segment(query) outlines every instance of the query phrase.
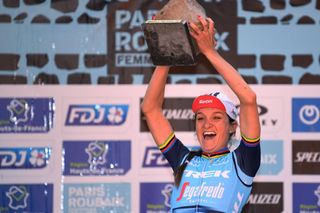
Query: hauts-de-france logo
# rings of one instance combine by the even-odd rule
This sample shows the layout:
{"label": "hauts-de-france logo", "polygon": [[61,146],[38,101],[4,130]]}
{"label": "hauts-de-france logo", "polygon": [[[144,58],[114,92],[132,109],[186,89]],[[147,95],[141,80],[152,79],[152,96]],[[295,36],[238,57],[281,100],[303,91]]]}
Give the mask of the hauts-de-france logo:
{"label": "hauts-de-france logo", "polygon": [[163,189],[162,191],[161,189],[161,193],[164,197],[164,203],[165,207],[169,208],[171,207],[170,200],[173,188],[173,184],[166,184]]}
{"label": "hauts-de-france logo", "polygon": [[314,183],[293,183],[293,211],[294,213],[303,212],[319,212],[320,208],[320,183],[316,183],[312,182]]}
{"label": "hauts-de-france logo", "polygon": [[33,107],[28,104],[25,100],[20,100],[14,99],[10,101],[10,103],[7,107],[7,108],[10,113],[10,121],[16,124],[17,124],[21,122],[25,122],[29,119],[28,116],[29,115],[30,115],[30,119],[32,119],[32,113],[29,112],[33,111]]}
{"label": "hauts-de-france logo", "polygon": [[317,204],[319,208],[320,206],[320,184],[318,187],[314,192],[314,193],[318,200],[317,199]]}
{"label": "hauts-de-france logo", "polygon": [[24,186],[11,186],[8,192],[6,192],[6,195],[9,199],[9,204],[8,204],[11,209],[16,210],[22,209],[27,207],[27,200],[29,196],[29,194]]}
{"label": "hauts-de-france logo", "polygon": [[109,148],[109,145],[107,144],[96,142],[94,142],[89,144],[85,151],[88,155],[88,163],[89,163],[91,168],[94,167],[96,167],[98,165],[105,165],[103,164],[107,163],[106,156],[108,152]]}
{"label": "hauts-de-france logo", "polygon": [[55,104],[53,98],[0,98],[0,133],[40,133],[47,132],[53,128],[54,120]]}
{"label": "hauts-de-france logo", "polygon": [[[144,183],[140,183],[140,212],[169,212],[171,206],[170,201],[172,193],[173,187],[173,183],[147,182]],[[149,196],[144,196],[147,195]]]}
{"label": "hauts-de-france logo", "polygon": [[[121,140],[117,141],[63,141],[64,169],[63,174],[66,175],[80,176],[107,175],[124,175],[128,172],[131,167],[131,142],[127,140]],[[118,153],[121,151],[121,154]]]}

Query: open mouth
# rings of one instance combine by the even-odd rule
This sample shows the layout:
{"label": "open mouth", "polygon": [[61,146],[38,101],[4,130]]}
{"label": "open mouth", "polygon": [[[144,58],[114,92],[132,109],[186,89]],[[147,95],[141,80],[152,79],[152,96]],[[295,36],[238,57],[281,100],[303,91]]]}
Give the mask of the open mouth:
{"label": "open mouth", "polygon": [[203,133],[203,136],[204,140],[210,140],[214,139],[214,138],[216,135],[216,133],[212,131],[207,131]]}

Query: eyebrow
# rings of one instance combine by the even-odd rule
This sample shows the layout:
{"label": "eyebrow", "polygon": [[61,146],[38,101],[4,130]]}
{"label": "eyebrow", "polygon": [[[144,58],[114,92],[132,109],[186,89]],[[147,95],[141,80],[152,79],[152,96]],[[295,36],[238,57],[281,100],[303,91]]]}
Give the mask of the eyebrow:
{"label": "eyebrow", "polygon": [[[219,115],[223,115],[224,113],[216,111],[216,112],[211,113],[214,115],[219,114]],[[202,112],[198,112],[197,111],[196,116],[201,115],[207,116],[206,115],[206,114]]]}

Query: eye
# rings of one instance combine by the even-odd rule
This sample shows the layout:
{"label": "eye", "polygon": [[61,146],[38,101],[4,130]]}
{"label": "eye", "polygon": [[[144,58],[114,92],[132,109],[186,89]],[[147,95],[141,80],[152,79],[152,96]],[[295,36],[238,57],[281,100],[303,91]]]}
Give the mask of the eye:
{"label": "eye", "polygon": [[220,116],[213,116],[213,120],[221,120],[223,118]]}
{"label": "eye", "polygon": [[197,117],[197,121],[201,121],[205,119],[203,118],[205,117],[199,116]]}

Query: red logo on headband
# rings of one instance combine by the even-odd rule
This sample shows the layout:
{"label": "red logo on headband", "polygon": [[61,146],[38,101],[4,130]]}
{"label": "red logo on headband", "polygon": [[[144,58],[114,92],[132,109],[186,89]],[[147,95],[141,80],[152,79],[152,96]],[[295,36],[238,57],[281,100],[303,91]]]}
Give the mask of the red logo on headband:
{"label": "red logo on headband", "polygon": [[209,95],[202,95],[198,97],[193,101],[192,108],[192,110],[194,113],[198,111],[199,109],[206,108],[216,108],[221,110],[225,112],[226,112],[226,109],[224,105],[217,97]]}

